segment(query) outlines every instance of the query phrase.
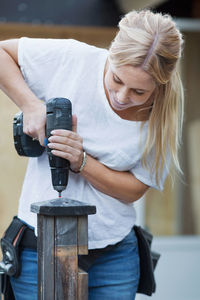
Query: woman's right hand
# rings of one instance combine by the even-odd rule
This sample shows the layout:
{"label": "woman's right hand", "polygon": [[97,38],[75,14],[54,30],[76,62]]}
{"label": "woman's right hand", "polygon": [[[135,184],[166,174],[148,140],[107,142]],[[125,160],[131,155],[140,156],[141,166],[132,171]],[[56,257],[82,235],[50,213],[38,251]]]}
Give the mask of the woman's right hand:
{"label": "woman's right hand", "polygon": [[45,137],[46,113],[46,106],[43,102],[38,99],[38,101],[34,101],[31,105],[27,106],[23,109],[23,129],[24,133],[32,137],[33,138],[38,139],[41,145],[45,147]]}
{"label": "woman's right hand", "polygon": [[46,116],[46,106],[37,97],[32,91],[29,87],[25,81],[20,69],[18,59],[18,39],[12,39],[10,40],[0,41],[0,66],[1,64],[0,73],[0,88],[3,92],[7,94],[10,99],[16,104],[23,113],[24,133],[38,139],[41,145],[44,145],[45,132]]}

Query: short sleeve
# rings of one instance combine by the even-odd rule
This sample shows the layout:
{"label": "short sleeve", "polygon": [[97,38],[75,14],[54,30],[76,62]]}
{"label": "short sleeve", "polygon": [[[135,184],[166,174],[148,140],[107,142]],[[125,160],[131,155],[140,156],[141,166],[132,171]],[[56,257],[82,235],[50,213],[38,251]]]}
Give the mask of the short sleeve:
{"label": "short sleeve", "polygon": [[164,187],[164,183],[168,174],[169,174],[170,164],[170,157],[171,156],[167,155],[166,163],[164,166],[162,174],[160,173],[158,177],[159,181],[158,185],[156,182],[156,176],[155,172],[152,171],[152,167],[150,165],[150,157],[148,157],[147,163],[147,167],[142,164],[141,160],[140,159],[137,163],[130,171],[136,178],[145,184],[155,189],[160,190],[162,191]]}
{"label": "short sleeve", "polygon": [[26,82],[30,88],[39,98],[44,99],[45,95],[43,94],[45,90],[52,85],[56,74],[63,68],[63,63],[66,63],[69,56],[70,49],[72,44],[74,40],[68,39],[48,39],[30,38],[24,37],[19,39],[18,54],[18,61],[21,71]]}

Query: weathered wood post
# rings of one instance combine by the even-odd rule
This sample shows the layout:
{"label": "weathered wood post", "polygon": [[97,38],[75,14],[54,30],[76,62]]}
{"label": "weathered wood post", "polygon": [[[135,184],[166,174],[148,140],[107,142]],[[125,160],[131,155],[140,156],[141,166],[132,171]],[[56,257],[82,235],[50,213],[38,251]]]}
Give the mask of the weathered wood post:
{"label": "weathered wood post", "polygon": [[63,198],[54,199],[52,200],[31,204],[31,211],[37,213],[38,227],[38,280],[38,300],[88,300],[88,278],[87,273],[78,268],[78,255],[88,254],[88,215],[96,213],[96,207],[74,200]]}

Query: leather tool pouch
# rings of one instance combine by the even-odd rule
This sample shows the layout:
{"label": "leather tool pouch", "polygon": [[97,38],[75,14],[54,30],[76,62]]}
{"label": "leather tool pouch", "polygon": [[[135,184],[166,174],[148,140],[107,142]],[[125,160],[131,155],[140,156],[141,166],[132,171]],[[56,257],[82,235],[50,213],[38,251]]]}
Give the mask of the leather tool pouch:
{"label": "leather tool pouch", "polygon": [[1,239],[1,247],[3,259],[0,263],[0,293],[4,296],[3,300],[15,300],[15,299],[10,282],[10,276],[18,277],[20,273],[19,250],[19,244],[22,238],[27,227],[22,221],[15,216]]}
{"label": "leather tool pouch", "polygon": [[15,300],[15,299],[12,288],[10,283],[9,276],[3,273],[0,273],[0,294],[1,292],[0,297],[2,293],[4,297],[2,298],[5,300]]}
{"label": "leather tool pouch", "polygon": [[[158,261],[161,255],[151,250],[151,246],[153,238],[153,235],[140,226],[134,225],[133,229],[136,235],[138,243],[138,247],[140,262],[140,276],[138,288],[137,293],[144,294],[150,296],[155,292],[156,288],[156,284],[154,275],[154,271]],[[115,245],[110,245],[103,249],[99,249],[89,250],[87,255],[80,255],[78,259],[80,268],[87,272],[92,265],[98,257],[102,255],[107,251],[112,250],[118,243]]]}
{"label": "leather tool pouch", "polygon": [[160,254],[151,250],[151,246],[153,238],[153,235],[141,227],[136,225],[134,225],[134,230],[137,237],[140,262],[140,275],[139,284],[138,288],[137,293],[145,294],[149,296],[150,296],[155,292],[156,288],[156,284],[154,274],[155,268],[160,257]]}
{"label": "leather tool pouch", "polygon": [[0,269],[3,269],[4,273],[9,276],[11,276],[18,277],[20,273],[19,252],[19,244],[22,238],[27,227],[22,221],[15,216],[10,224],[1,240],[1,247],[3,258],[2,262],[0,262]]}

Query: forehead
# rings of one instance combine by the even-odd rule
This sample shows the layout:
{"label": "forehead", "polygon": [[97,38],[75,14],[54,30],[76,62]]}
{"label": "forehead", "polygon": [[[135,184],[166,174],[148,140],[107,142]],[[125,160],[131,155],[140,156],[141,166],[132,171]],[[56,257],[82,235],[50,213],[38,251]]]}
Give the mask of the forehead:
{"label": "forehead", "polygon": [[111,70],[127,87],[141,89],[145,88],[148,89],[152,89],[155,87],[155,83],[152,77],[145,71],[140,67],[135,67],[131,65],[125,65],[117,68],[110,65],[111,69]]}

